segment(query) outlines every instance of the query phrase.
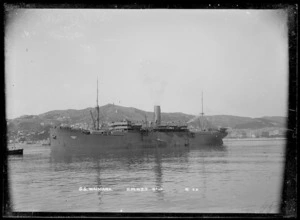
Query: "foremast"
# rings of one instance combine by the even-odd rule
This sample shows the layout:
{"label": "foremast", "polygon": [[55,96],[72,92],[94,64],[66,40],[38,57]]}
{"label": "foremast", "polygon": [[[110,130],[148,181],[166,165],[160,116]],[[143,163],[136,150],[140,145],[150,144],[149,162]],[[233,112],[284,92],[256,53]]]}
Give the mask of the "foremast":
{"label": "foremast", "polygon": [[99,110],[98,97],[98,76],[97,78],[97,92],[96,107],[97,114],[96,125],[96,130],[99,130],[99,121],[100,123],[99,115],[100,113],[99,112],[100,108]]}
{"label": "foremast", "polygon": [[199,114],[201,114],[201,118],[200,125],[201,130],[204,130],[204,119],[203,104],[203,90],[202,92],[201,96],[202,94],[201,98],[202,108],[202,112]]}

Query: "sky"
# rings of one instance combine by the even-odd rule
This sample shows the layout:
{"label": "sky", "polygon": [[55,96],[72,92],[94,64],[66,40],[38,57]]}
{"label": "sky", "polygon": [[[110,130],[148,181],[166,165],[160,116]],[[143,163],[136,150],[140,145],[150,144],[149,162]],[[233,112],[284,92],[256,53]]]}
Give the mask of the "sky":
{"label": "sky", "polygon": [[51,110],[80,109],[96,106],[97,77],[99,81],[99,105],[114,104],[153,112],[154,105],[160,105],[162,112],[181,112],[198,116],[202,109],[201,96],[203,91],[203,107],[205,115],[231,115],[251,117],[274,116],[287,116],[288,84],[288,40],[287,13],[283,10],[244,10],[162,9],[14,9],[7,12],[5,27],[5,70],[6,116],[10,119],[25,115],[40,114]]}

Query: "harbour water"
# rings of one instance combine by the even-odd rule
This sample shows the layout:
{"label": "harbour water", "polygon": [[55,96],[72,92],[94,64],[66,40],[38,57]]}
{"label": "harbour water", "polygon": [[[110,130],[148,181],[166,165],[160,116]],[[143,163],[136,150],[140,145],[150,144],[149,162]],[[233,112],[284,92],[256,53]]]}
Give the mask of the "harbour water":
{"label": "harbour water", "polygon": [[10,197],[13,211],[58,212],[154,212],[181,213],[279,213],[285,157],[285,140],[281,139],[230,140],[225,138],[223,147],[205,147],[198,149],[192,148],[128,150],[107,153],[102,155],[64,155],[60,157],[51,154],[51,146],[33,145],[22,145],[24,156],[8,156]]}

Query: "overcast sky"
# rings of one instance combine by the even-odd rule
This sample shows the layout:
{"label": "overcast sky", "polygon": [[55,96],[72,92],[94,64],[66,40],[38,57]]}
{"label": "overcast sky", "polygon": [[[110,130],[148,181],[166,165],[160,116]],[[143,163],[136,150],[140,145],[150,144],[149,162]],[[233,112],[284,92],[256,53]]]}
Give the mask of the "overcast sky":
{"label": "overcast sky", "polygon": [[13,118],[28,114],[40,114],[51,110],[82,109],[96,106],[96,82],[99,77],[99,106],[105,105],[109,103],[151,111],[154,105],[160,105],[163,112],[180,112],[197,115],[201,112],[201,91],[204,95],[204,113],[208,115],[231,115],[255,117],[268,116],[287,116],[288,76],[288,48],[287,15],[283,10],[139,10],[77,9],[19,9],[8,12],[5,30],[5,60],[6,100],[7,118]]}

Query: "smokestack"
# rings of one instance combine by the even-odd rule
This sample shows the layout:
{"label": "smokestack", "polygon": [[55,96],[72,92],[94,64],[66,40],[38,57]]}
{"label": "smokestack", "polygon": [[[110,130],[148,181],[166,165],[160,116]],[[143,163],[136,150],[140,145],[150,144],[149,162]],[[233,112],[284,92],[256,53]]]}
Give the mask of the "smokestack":
{"label": "smokestack", "polygon": [[160,106],[154,106],[154,122],[156,126],[160,125],[161,123],[161,113]]}

